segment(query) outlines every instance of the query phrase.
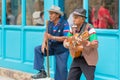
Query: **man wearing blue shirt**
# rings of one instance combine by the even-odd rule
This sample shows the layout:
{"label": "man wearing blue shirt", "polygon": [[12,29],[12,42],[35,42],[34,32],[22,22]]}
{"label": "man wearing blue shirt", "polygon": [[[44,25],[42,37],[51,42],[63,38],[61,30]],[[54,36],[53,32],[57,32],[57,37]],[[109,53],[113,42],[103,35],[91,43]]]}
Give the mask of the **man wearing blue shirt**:
{"label": "man wearing blue shirt", "polygon": [[63,42],[66,38],[67,34],[69,31],[69,26],[67,21],[62,17],[60,17],[64,15],[63,14],[61,10],[60,11],[60,7],[56,6],[52,6],[50,10],[49,11],[49,15],[50,21],[48,23],[48,32],[45,32],[44,37],[44,39],[42,45],[36,47],[35,50],[34,66],[34,70],[35,69],[39,71],[38,74],[32,76],[32,78],[36,79],[40,78],[44,78],[47,77],[46,73],[44,69],[44,58],[46,55],[45,48],[46,50],[46,43],[48,39],[49,55],[54,55],[56,60],[55,63],[56,61],[55,66],[56,69],[55,74],[55,80],[67,80],[67,73],[68,75],[67,68],[67,62],[69,53],[68,49],[67,49],[63,46]]}

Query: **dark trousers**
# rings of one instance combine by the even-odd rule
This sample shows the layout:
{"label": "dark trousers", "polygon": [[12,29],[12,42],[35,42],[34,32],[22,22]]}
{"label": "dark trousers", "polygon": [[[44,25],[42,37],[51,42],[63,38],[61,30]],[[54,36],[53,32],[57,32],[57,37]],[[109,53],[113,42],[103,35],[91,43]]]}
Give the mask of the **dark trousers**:
{"label": "dark trousers", "polygon": [[[56,64],[55,62],[55,69],[56,67],[55,72],[55,80],[67,80],[68,71],[67,70],[67,63],[69,52],[67,51],[63,53],[56,55],[58,54],[54,54],[51,52],[50,51],[49,55],[54,55],[55,56],[55,60]],[[45,54],[44,56],[41,50],[41,46],[37,46],[35,49],[34,63],[34,69],[39,70],[44,69],[44,57],[47,55]]]}
{"label": "dark trousers", "polygon": [[83,72],[84,76],[85,74],[86,80],[94,80],[94,76],[95,68],[97,67],[93,66],[89,66],[86,62],[84,58],[85,57],[81,57],[73,59],[73,61],[71,65],[70,72],[69,70],[68,80],[80,80],[80,78]]}

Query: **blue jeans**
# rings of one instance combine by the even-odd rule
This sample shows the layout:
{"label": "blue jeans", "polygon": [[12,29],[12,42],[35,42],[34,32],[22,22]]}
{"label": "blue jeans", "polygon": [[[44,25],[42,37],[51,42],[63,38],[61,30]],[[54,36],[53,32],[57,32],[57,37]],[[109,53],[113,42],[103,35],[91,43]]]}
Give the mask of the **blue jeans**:
{"label": "blue jeans", "polygon": [[[67,70],[67,61],[68,59],[69,51],[66,51],[66,52],[59,54],[55,54],[51,52],[49,52],[50,57],[52,55],[56,56],[55,57],[56,61],[55,60],[56,64],[55,76],[55,80],[67,80],[68,71]],[[44,56],[41,50],[41,45],[36,47],[35,48],[34,64],[34,69],[39,70],[44,69],[44,58],[46,55],[45,53]]]}

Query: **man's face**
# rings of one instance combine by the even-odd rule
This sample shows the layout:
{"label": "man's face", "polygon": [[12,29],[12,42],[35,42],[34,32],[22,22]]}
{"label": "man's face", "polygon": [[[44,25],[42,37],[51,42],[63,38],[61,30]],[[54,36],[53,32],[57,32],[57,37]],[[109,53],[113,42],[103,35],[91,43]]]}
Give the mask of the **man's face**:
{"label": "man's face", "polygon": [[84,21],[83,17],[82,17],[78,15],[73,15],[73,23],[76,25],[81,25]]}
{"label": "man's face", "polygon": [[49,12],[50,21],[55,21],[58,17],[59,19],[59,14],[58,14],[54,12]]}

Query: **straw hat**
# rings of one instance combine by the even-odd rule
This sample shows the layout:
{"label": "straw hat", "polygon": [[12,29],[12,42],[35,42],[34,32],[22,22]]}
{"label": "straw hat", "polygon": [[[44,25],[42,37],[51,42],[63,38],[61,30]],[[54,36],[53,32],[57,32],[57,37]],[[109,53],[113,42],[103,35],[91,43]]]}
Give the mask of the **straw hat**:
{"label": "straw hat", "polygon": [[60,7],[56,6],[53,5],[50,9],[49,12],[54,12],[60,14],[62,16],[63,16],[63,12],[62,12]]}

